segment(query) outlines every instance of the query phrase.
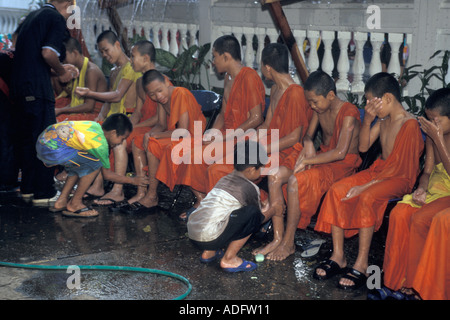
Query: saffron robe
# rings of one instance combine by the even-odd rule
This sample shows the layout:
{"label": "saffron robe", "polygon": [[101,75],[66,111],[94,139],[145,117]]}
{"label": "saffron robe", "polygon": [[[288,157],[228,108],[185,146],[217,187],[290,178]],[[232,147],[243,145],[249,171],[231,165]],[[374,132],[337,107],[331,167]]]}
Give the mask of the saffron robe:
{"label": "saffron robe", "polygon": [[[385,160],[379,158],[367,169],[334,183],[327,193],[321,206],[315,230],[321,232],[331,233],[331,226],[334,225],[344,229],[345,237],[350,237],[357,234],[360,228],[374,227],[374,232],[378,230],[382,223],[385,210],[390,199],[397,198],[411,192],[419,172],[419,159],[424,147],[423,139],[418,122],[414,119],[409,119],[403,125],[396,136],[392,152]],[[352,187],[366,184],[373,180],[381,180],[363,191],[360,195],[345,201],[341,201]]]}
{"label": "saffron robe", "polygon": [[[303,88],[297,84],[291,84],[285,91],[281,97],[275,109],[268,129],[266,138],[261,139],[260,143],[263,145],[268,145],[271,143],[273,130],[279,130],[279,140],[291,133],[300,126],[302,126],[302,132],[299,140],[303,140],[304,135],[305,135],[314,111],[310,107],[305,97]],[[226,163],[225,156],[222,164],[217,163],[212,165],[208,169],[208,187],[207,191],[209,192],[221,178],[235,170],[233,164]],[[294,150],[294,146],[279,151],[276,155],[271,152],[269,160],[278,156],[278,168]],[[265,167],[270,168],[270,162]]]}
{"label": "saffron robe", "polygon": [[[152,129],[149,125],[144,127],[134,127],[132,132],[130,134],[127,139],[127,152],[130,153],[132,149],[132,143],[134,143],[139,149],[144,150],[143,143],[144,139],[144,135]],[[141,112],[142,116],[140,122],[146,121],[151,118],[157,114],[157,103],[150,99],[146,94],[146,98],[142,107]]]}
{"label": "saffron robe", "polygon": [[[298,193],[301,216],[298,224],[298,228],[305,229],[310,223],[311,218],[317,211],[323,196],[335,182],[345,177],[352,175],[360,165],[362,161],[359,154],[352,154],[348,153],[343,160],[336,161],[329,163],[314,165],[311,168],[295,174],[298,186]],[[328,145],[321,144],[319,154],[336,148],[341,134],[344,118],[349,116],[355,118],[360,125],[360,111],[352,104],[347,102],[343,104],[336,118],[332,137]],[[295,151],[285,160],[285,165],[293,171],[295,163],[299,155],[303,148],[302,144],[298,143],[295,146]],[[286,199],[287,197],[286,184],[283,188]]]}
{"label": "saffron robe", "polygon": [[[191,141],[193,141],[195,126],[198,126],[200,121],[201,128],[200,132],[203,133],[206,125],[206,120],[202,112],[201,107],[193,95],[188,89],[180,87],[176,87],[172,94],[170,108],[170,114],[167,119],[167,131],[175,130],[182,114],[188,111],[189,119],[189,126],[188,130],[191,137],[186,137],[189,145]],[[160,164],[156,173],[156,178],[161,181],[170,185],[174,185],[177,175],[177,169],[180,166],[172,161],[172,151],[175,146],[180,143],[183,143],[183,139],[179,141],[172,141],[172,138],[155,139],[152,136],[149,140],[147,147],[152,154],[160,160]],[[164,176],[164,180],[160,178]]]}
{"label": "saffron robe", "polygon": [[386,286],[394,290],[398,290],[404,287],[411,288],[412,286],[422,253],[429,227],[434,216],[441,211],[450,207],[450,178],[442,163],[440,163],[434,167],[429,179],[426,197],[426,204],[422,206],[418,205],[412,201],[412,194],[405,195],[391,212],[389,222],[389,230],[386,242],[385,256],[383,265],[383,269],[385,273],[384,281]]}
{"label": "saffron robe", "polygon": [[[226,104],[224,118],[224,126],[221,131],[225,135],[226,129],[236,129],[248,119],[249,112],[255,107],[259,105],[264,109],[265,103],[265,88],[263,83],[257,72],[253,69],[248,67],[243,67],[235,78]],[[208,181],[207,170],[209,165],[205,158],[210,154],[204,152],[208,145],[202,145],[202,155],[196,155],[192,153],[190,164],[185,163],[179,166],[176,178],[172,178],[170,182],[167,176],[157,175],[158,180],[166,184],[172,190],[176,184],[186,185],[206,194],[208,190]],[[225,141],[223,144],[223,150],[225,150]]]}
{"label": "saffron robe", "polygon": [[418,265],[414,280],[412,286],[424,300],[450,300],[450,240],[449,236],[450,232],[450,207],[436,214],[432,221],[426,239]]}

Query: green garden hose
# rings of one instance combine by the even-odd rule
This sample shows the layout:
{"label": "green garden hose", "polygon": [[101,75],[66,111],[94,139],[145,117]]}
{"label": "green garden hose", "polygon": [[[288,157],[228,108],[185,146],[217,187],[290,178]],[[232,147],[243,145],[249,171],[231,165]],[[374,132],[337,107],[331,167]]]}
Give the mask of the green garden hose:
{"label": "green garden hose", "polygon": [[[182,276],[171,272],[161,270],[145,268],[136,267],[120,266],[96,265],[75,265],[82,270],[107,271],[118,271],[135,272],[156,274],[164,276],[173,278],[182,282],[187,286],[187,291],[183,294],[173,299],[175,300],[181,300],[188,296],[192,290],[192,286],[189,281],[189,280]],[[48,265],[41,265],[21,264],[5,262],[0,262],[0,266],[19,268],[51,270],[66,270],[71,266],[65,265],[58,265],[54,266]]]}

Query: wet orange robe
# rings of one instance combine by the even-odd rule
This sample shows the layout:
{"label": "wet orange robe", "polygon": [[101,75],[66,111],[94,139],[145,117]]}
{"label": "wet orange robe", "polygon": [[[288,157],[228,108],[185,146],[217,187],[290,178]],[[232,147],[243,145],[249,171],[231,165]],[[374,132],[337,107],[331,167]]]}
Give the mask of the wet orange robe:
{"label": "wet orange robe", "polygon": [[420,266],[419,262],[424,251],[424,247],[427,236],[434,237],[429,231],[430,226],[433,219],[439,212],[450,207],[450,196],[438,199],[419,208],[417,208],[405,203],[399,203],[391,212],[389,218],[389,230],[386,242],[385,256],[383,264],[384,276],[384,285],[393,290],[398,290],[403,287],[408,288],[412,288],[416,273]]}
{"label": "wet orange robe", "polygon": [[450,240],[449,236],[450,232],[450,207],[434,216],[425,241],[412,286],[419,294],[423,300],[450,300]]}
{"label": "wet orange robe", "polygon": [[[102,102],[96,102],[94,106],[94,110],[91,112],[76,113],[66,114],[60,114],[57,118],[57,122],[68,121],[92,121],[96,119],[102,108],[103,104]],[[56,108],[61,107],[65,107],[68,104],[70,104],[70,99],[65,98],[61,98],[56,101],[58,101],[55,105]],[[68,101],[68,103],[66,104],[64,103]]]}
{"label": "wet orange robe", "polygon": [[[189,126],[188,130],[192,139],[192,144],[194,139],[194,127],[199,125],[198,122],[201,124],[200,133],[203,133],[206,125],[206,120],[202,112],[201,107],[193,95],[188,89],[180,87],[176,87],[172,94],[171,100],[170,111],[167,121],[167,131],[175,130],[182,114],[188,111],[189,119]],[[173,163],[171,155],[174,147],[183,141],[174,141],[170,138],[157,139],[153,138],[150,138],[147,146],[149,151],[160,160],[160,164],[156,173],[156,178],[168,185],[173,185],[176,183],[177,171],[180,165]]]}
{"label": "wet orange robe", "polygon": [[[259,104],[264,111],[265,103],[265,88],[263,83],[257,72],[253,69],[248,67],[243,67],[234,80],[227,102],[224,117],[224,126],[221,134],[225,134],[226,129],[236,129],[248,119],[249,112]],[[183,164],[179,169],[176,183],[172,184],[168,184],[165,177],[157,178],[168,186],[172,190],[176,184],[186,185],[206,194],[208,190],[208,181],[207,170],[209,165],[202,156],[201,163],[193,163],[201,161],[194,161],[195,154],[192,154],[192,159],[190,164]],[[202,155],[208,156],[209,154],[203,151],[209,146],[205,144],[202,148]],[[225,142],[222,149],[225,150]]]}
{"label": "wet orange robe", "polygon": [[[137,147],[144,151],[143,145],[144,137],[145,133],[149,132],[153,128],[148,126],[143,127],[135,127],[127,139],[127,152],[130,153],[132,149],[132,143],[134,142]],[[157,103],[150,99],[146,94],[146,98],[143,105],[141,110],[142,116],[140,123],[151,118],[157,114]]]}
{"label": "wet orange robe", "polygon": [[[323,196],[336,181],[354,174],[356,170],[360,165],[362,161],[359,154],[347,154],[343,160],[335,161],[330,163],[314,165],[311,168],[295,174],[298,186],[298,193],[301,216],[298,224],[298,228],[305,229],[310,223],[311,218],[317,211]],[[343,104],[335,120],[334,130],[329,145],[321,145],[319,153],[327,152],[336,148],[338,143],[345,117],[354,117],[360,124],[360,111],[352,104],[347,102]],[[287,167],[293,170],[297,159],[303,148],[302,144],[298,143],[294,146],[296,150],[288,157],[284,163]],[[287,199],[286,185],[282,188]]]}
{"label": "wet orange robe", "polygon": [[[314,111],[310,107],[305,97],[303,88],[297,84],[292,84],[285,91],[279,101],[274,111],[267,133],[267,137],[260,140],[263,145],[270,145],[272,137],[272,130],[279,130],[279,140],[291,133],[300,126],[302,126],[302,133],[299,140],[303,140],[304,135],[305,135]],[[222,164],[214,164],[209,167],[207,171],[208,175],[208,188],[208,193],[222,177],[232,172],[234,168],[233,164],[225,164],[225,156]],[[280,166],[284,161],[294,150],[294,145],[278,152],[278,166]],[[277,155],[272,153],[269,157],[273,158]],[[265,167],[271,167],[269,162]]]}
{"label": "wet orange robe", "polygon": [[[346,237],[350,237],[357,234],[360,228],[373,227],[376,232],[382,224],[384,212],[390,199],[397,198],[411,192],[419,172],[419,159],[424,147],[424,143],[418,122],[414,118],[405,122],[397,134],[391,154],[384,160],[379,158],[367,169],[334,183],[327,193],[322,204],[316,225],[315,230],[321,232],[331,233],[331,226],[335,225],[343,229]],[[368,183],[373,180],[381,180],[350,200],[342,201],[345,197],[350,188]]]}

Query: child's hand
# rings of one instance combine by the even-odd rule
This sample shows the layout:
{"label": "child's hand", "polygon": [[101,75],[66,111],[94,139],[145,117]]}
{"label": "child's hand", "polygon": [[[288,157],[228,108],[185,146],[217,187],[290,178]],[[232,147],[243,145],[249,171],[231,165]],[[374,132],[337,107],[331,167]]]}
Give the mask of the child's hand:
{"label": "child's hand", "polygon": [[78,87],[75,89],[75,93],[79,96],[81,97],[85,97],[90,93],[90,89],[86,87]]}
{"label": "child's hand", "polygon": [[425,204],[426,196],[426,191],[421,187],[419,187],[413,192],[412,197],[413,202],[417,204],[417,205],[421,205],[421,206]]}
{"label": "child's hand", "polygon": [[378,112],[382,106],[382,99],[380,98],[376,98],[376,97],[371,100],[367,100],[365,108],[364,123],[370,125],[372,122],[376,117]]}
{"label": "child's hand", "polygon": [[418,119],[421,126],[421,129],[435,142],[436,142],[443,138],[443,131],[440,123],[438,120],[434,119],[430,121],[423,117],[419,117]]}
{"label": "child's hand", "polygon": [[149,183],[149,178],[146,176],[137,176],[133,178],[133,183],[131,184],[138,186],[147,186]]}

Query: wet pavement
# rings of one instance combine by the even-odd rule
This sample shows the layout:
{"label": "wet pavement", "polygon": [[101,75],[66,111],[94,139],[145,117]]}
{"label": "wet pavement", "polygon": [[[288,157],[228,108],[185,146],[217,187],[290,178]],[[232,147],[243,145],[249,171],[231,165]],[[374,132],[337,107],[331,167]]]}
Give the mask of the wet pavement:
{"label": "wet pavement", "polygon": [[[52,213],[45,207],[35,207],[19,198],[17,192],[0,193],[0,261],[24,264],[57,265],[100,265],[138,267],[162,270],[180,275],[189,280],[193,288],[185,300],[219,300],[223,301],[248,300],[367,300],[367,288],[347,292],[336,287],[337,277],[323,282],[313,279],[311,273],[315,266],[331,253],[331,238],[327,235],[318,234],[311,229],[297,231],[296,241],[299,246],[319,237],[327,241],[314,259],[302,259],[300,250],[282,262],[266,261],[258,263],[257,270],[245,273],[231,274],[222,271],[217,263],[206,265],[199,262],[200,251],[188,240],[186,225],[177,219],[180,212],[191,205],[193,197],[185,188],[174,210],[169,210],[174,195],[161,185],[159,189],[161,207],[155,208],[144,214],[129,215],[118,212],[111,212],[106,208],[99,209],[100,215],[94,218],[68,218],[59,213]],[[187,286],[179,280],[161,275],[126,272],[80,270],[80,288],[68,289],[68,278],[73,274],[62,271],[0,267],[0,300],[167,300],[176,298],[186,292]],[[384,230],[374,235],[369,263],[381,266],[383,257]],[[270,241],[271,233],[260,238],[252,237],[239,255],[243,258],[254,261],[252,250]],[[353,263],[357,253],[358,237],[346,240],[347,262]],[[126,197],[131,196],[135,190],[127,188]]]}

